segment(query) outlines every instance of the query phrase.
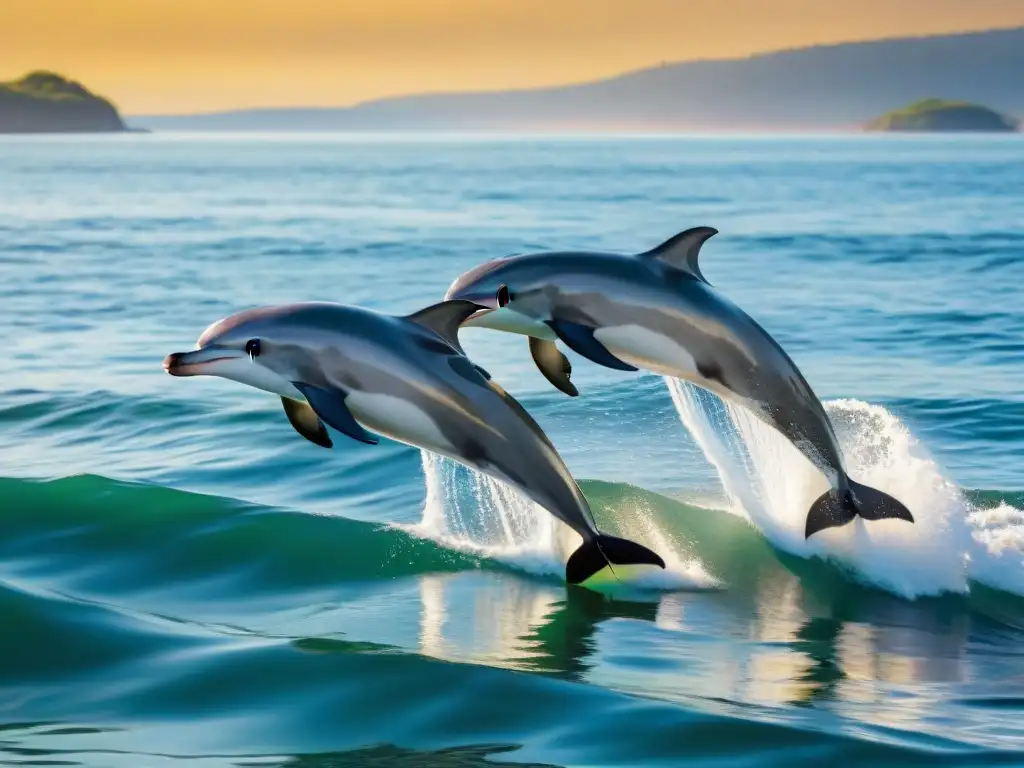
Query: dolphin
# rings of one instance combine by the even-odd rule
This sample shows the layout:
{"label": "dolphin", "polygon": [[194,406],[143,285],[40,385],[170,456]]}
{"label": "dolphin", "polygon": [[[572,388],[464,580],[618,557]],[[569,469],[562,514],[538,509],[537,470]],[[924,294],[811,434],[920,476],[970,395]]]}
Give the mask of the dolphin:
{"label": "dolphin", "polygon": [[577,532],[584,540],[566,564],[566,581],[590,587],[633,574],[647,566],[666,567],[661,557],[639,544],[599,532],[586,499],[551,442],[524,408],[463,353],[457,335],[461,323],[481,307],[464,300],[433,305],[406,317],[387,315],[356,307],[329,303],[304,303],[245,310],[212,324],[202,333],[194,351],[170,354],[162,363],[172,376],[210,375],[225,378],[280,396],[288,419],[299,435],[322,447],[333,446],[326,425],[360,442],[375,444],[379,440],[367,430],[416,447],[435,452],[513,486]]}
{"label": "dolphin", "polygon": [[758,418],[781,433],[826,475],[832,487],[812,504],[806,520],[805,538],[825,528],[845,525],[858,516],[868,520],[895,518],[913,522],[911,512],[895,498],[852,480],[844,468],[841,450],[824,408],[790,357],[758,323],[714,289],[700,271],[698,259],[702,245],[718,231],[712,227],[696,227],[679,233],[652,250],[634,255],[588,252],[541,252],[494,259],[464,273],[451,284],[445,298],[466,300],[484,306],[463,324],[528,335],[532,357],[543,375],[559,390],[576,397],[569,362],[555,344],[556,339],[595,363],[617,370],[645,370],[687,380],[751,411]]}

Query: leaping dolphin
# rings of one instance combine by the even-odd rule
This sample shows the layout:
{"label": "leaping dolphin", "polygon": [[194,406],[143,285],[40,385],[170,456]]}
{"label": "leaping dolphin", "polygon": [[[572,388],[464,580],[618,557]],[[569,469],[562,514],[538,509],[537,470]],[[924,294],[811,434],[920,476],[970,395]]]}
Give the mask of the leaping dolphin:
{"label": "leaping dolphin", "polygon": [[893,518],[914,522],[910,511],[894,497],[853,481],[844,470],[841,450],[825,410],[792,360],[759,324],[710,286],[697,264],[701,246],[718,230],[699,226],[680,233],[652,250],[636,255],[587,252],[543,252],[496,259],[468,271],[453,282],[445,298],[468,300],[485,307],[464,323],[529,335],[531,355],[545,378],[571,397],[579,394],[570,379],[571,365],[553,342],[558,338],[580,355],[609,368],[634,371],[640,368],[689,381],[743,406],[787,438],[826,475],[832,488],[813,503],[806,520],[805,537],[829,527],[846,525],[857,516],[870,520]]}
{"label": "leaping dolphin", "polygon": [[463,300],[432,305],[404,318],[349,306],[326,303],[305,303],[245,310],[211,325],[199,338],[196,350],[168,355],[163,368],[173,376],[210,375],[230,379],[280,396],[288,419],[299,434],[320,446],[333,446],[324,423],[358,441],[375,444],[378,440],[366,430],[443,455],[515,487],[578,533],[584,541],[566,563],[566,581],[587,586],[632,574],[641,566],[666,567],[661,557],[637,543],[603,534],[598,530],[585,497],[547,436],[519,403],[465,356],[456,336],[461,323],[481,307]]}

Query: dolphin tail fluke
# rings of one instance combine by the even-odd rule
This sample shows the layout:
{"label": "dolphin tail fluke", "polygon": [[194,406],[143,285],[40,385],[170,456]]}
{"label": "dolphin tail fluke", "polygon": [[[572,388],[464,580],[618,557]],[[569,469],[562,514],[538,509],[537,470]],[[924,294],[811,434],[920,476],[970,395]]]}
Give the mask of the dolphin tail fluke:
{"label": "dolphin tail fluke", "polygon": [[626,581],[639,570],[652,566],[664,569],[666,565],[660,556],[640,544],[624,539],[601,534],[581,545],[570,557],[566,566],[566,579],[568,583],[591,586],[606,582]]}
{"label": "dolphin tail fluke", "polygon": [[866,520],[898,519],[913,523],[914,519],[908,508],[890,495],[848,479],[849,491],[831,489],[817,499],[811,507],[806,523],[805,536],[807,538],[823,529],[846,525],[858,516]]}

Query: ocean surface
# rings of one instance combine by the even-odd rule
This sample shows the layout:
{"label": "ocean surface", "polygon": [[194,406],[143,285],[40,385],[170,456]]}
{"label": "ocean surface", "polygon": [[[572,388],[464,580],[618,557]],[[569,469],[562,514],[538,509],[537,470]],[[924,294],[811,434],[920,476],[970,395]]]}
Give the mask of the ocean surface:
{"label": "ocean surface", "polygon": [[[0,765],[320,767],[647,766],[1020,765],[1024,760],[1024,142],[1018,137],[563,138],[195,136],[158,134],[87,138],[11,138],[0,146]],[[604,370],[569,352],[581,397],[565,398],[535,371],[524,339],[473,328],[462,335],[469,354],[536,416],[579,480],[603,528],[635,537],[665,555],[671,568],[658,583],[607,596],[564,585],[562,533],[548,514],[462,467],[388,440],[371,447],[338,436],[330,452],[295,435],[274,397],[220,379],[171,379],[160,367],[166,353],[191,349],[205,326],[243,307],[306,300],[338,301],[404,314],[437,301],[460,272],[491,257],[549,247],[642,251],[695,224],[719,228],[701,256],[705,276],[770,331],[796,361],[834,419],[852,476],[903,499],[918,522],[859,522],[803,540],[804,514],[824,481],[794,449],[747,414],[676,380]]]}

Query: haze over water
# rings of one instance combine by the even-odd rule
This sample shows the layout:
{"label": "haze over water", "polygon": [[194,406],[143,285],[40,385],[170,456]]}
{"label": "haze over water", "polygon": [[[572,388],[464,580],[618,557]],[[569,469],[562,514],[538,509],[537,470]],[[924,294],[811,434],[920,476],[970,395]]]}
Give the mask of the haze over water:
{"label": "haze over water", "polygon": [[[1021,216],[1024,145],[1019,138],[579,138],[156,136],[0,139],[0,329],[4,334],[0,432],[0,763],[43,761],[92,766],[485,766],[506,761],[537,766],[817,765],[832,760],[908,765],[1019,764],[1024,758],[1024,301],[1024,221]],[[562,583],[562,534],[549,516],[463,469],[386,440],[372,447],[337,436],[331,452],[298,438],[274,398],[226,381],[168,378],[159,365],[167,353],[191,348],[206,325],[242,307],[305,300],[340,301],[403,314],[437,301],[457,274],[490,257],[549,247],[641,251],[694,224],[719,228],[700,258],[707,279],[761,323],[788,350],[834,418],[853,477],[898,495],[918,521],[859,524],[804,542],[806,502],[821,481],[791,448],[741,412],[678,382],[602,369],[570,352],[579,399],[557,393],[532,366],[525,339],[477,330],[463,333],[467,353],[531,411],[566,459],[605,528],[634,536],[666,556],[671,571],[651,589],[607,599]]]}

